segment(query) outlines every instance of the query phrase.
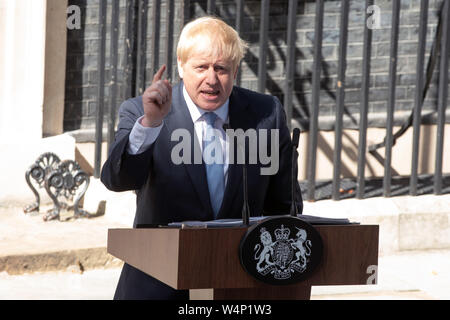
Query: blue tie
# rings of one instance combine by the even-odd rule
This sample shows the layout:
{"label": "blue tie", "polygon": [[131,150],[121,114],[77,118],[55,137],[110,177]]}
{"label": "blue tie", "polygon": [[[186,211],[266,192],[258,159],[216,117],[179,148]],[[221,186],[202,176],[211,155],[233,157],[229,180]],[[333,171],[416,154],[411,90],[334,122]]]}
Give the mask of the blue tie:
{"label": "blue tie", "polygon": [[222,203],[224,192],[224,171],[222,147],[218,136],[215,134],[214,125],[217,115],[213,112],[206,112],[203,116],[206,122],[206,130],[203,143],[203,158],[205,163],[208,186],[210,195],[210,199],[214,214],[214,218],[217,218],[218,213]]}

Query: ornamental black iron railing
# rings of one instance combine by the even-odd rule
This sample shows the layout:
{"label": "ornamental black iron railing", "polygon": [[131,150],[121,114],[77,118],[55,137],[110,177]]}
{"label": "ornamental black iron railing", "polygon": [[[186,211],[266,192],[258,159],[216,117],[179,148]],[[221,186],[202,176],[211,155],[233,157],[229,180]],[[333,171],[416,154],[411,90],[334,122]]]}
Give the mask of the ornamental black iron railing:
{"label": "ornamental black iron railing", "polygon": [[[384,167],[384,175],[382,183],[382,195],[388,197],[392,195],[393,170],[391,165],[392,152],[397,140],[411,126],[413,133],[412,151],[407,160],[411,162],[408,194],[418,195],[419,176],[418,171],[420,130],[423,122],[422,106],[433,75],[439,71],[437,108],[434,112],[437,127],[435,165],[434,173],[430,179],[425,179],[427,184],[432,183],[434,194],[442,194],[443,187],[444,130],[448,97],[448,72],[450,1],[442,1],[438,13],[438,23],[428,62],[425,61],[429,12],[429,0],[420,0],[416,63],[416,73],[414,95],[414,104],[411,114],[397,132],[393,132],[396,101],[399,37],[399,22],[401,17],[403,0],[390,1],[390,25],[388,87],[386,117],[385,121],[386,137],[381,143],[369,145],[367,140],[373,31],[366,22],[373,17],[373,11],[368,10],[378,3],[373,0],[366,0],[362,27],[363,33],[359,117],[356,128],[359,132],[357,163],[357,174],[353,182],[356,197],[361,199],[367,196],[365,165],[368,157],[375,157]],[[116,123],[118,80],[124,84],[123,97],[127,98],[142,94],[151,75],[165,62],[170,79],[176,79],[174,47],[183,24],[199,14],[192,6],[197,5],[206,9],[203,13],[221,16],[217,1],[127,0],[121,14],[125,16],[123,74],[123,79],[117,80],[119,46],[120,0],[100,1],[99,10],[99,32],[100,46],[98,62],[98,100],[96,120],[95,178],[100,176],[102,131],[105,111],[107,113],[107,136],[108,146],[113,142]],[[286,0],[288,7],[285,23],[285,70],[281,97],[286,111],[289,126],[298,114],[294,99],[297,78],[296,71],[297,40],[298,6],[302,3],[314,3],[313,62],[311,76],[311,102],[306,113],[303,130],[309,130],[307,161],[307,179],[301,183],[306,199],[312,201],[321,197],[317,195],[316,163],[320,126],[319,107],[321,103],[321,92],[324,88],[322,76],[326,70],[322,56],[325,6],[327,1]],[[348,61],[348,31],[351,0],[341,0],[338,9],[334,12],[339,16],[337,60],[337,76],[335,92],[335,111],[333,127],[335,135],[333,155],[333,176],[329,192],[331,198],[337,200],[343,198],[341,171],[342,137],[344,127],[343,118],[345,111],[346,70]],[[254,70],[257,80],[257,90],[261,92],[270,91],[276,84],[268,78],[267,61],[270,28],[270,0],[261,0],[259,12],[259,21],[258,50],[250,53],[246,58],[258,62]],[[246,1],[236,0],[229,16],[234,16],[234,26],[239,33],[244,32],[244,21]],[[110,27],[110,79],[105,78],[106,30]],[[105,106],[105,83],[109,86],[109,105]],[[107,7],[111,6],[111,20],[107,22]],[[385,148],[384,158],[377,151],[381,148]],[[236,83],[242,85],[239,73]],[[149,51],[151,59],[147,60]]]}

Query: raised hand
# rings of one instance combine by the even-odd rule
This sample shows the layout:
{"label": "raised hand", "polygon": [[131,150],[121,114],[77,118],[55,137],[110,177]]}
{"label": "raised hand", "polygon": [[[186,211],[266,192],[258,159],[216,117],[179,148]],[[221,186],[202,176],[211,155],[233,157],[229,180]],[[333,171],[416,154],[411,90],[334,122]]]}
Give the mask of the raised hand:
{"label": "raised hand", "polygon": [[156,73],[153,78],[152,83],[145,91],[142,97],[143,102],[144,116],[141,122],[142,125],[146,127],[156,127],[160,125],[165,116],[169,113],[172,99],[172,86],[168,80],[162,80],[162,76],[166,70],[166,66],[164,64]]}

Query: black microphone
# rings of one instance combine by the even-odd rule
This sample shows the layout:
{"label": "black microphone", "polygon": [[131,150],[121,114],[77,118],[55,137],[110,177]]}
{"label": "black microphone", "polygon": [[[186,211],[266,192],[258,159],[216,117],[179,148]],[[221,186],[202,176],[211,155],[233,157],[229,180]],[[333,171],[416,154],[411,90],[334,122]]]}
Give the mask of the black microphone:
{"label": "black microphone", "polygon": [[300,133],[300,129],[296,128],[294,128],[293,133],[292,144],[295,148],[296,149],[298,148],[299,142]]}
{"label": "black microphone", "polygon": [[301,129],[295,128],[293,131],[292,146],[293,150],[292,151],[292,174],[291,178],[292,178],[291,194],[292,202],[291,201],[290,215],[294,217],[298,215],[298,209],[297,204],[295,200],[297,181],[297,172],[298,162],[297,164],[298,154],[297,149],[299,144],[300,130]]}

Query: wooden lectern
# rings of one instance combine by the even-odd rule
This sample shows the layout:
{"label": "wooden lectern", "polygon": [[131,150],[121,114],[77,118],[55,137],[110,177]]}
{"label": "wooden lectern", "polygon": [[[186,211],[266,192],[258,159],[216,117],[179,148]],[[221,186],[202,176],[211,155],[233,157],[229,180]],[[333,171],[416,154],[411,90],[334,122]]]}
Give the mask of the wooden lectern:
{"label": "wooden lectern", "polygon": [[142,229],[108,229],[108,253],[120,259],[176,289],[190,289],[190,299],[268,299],[272,300],[281,299],[310,299],[311,286],[328,285],[366,285],[373,271],[369,266],[378,266],[378,249],[379,229],[378,225],[356,225],[315,225],[323,240],[323,256],[320,264],[309,278],[293,285],[272,286],[256,280],[242,268],[239,258],[239,244],[248,228],[171,228],[167,227]]}

